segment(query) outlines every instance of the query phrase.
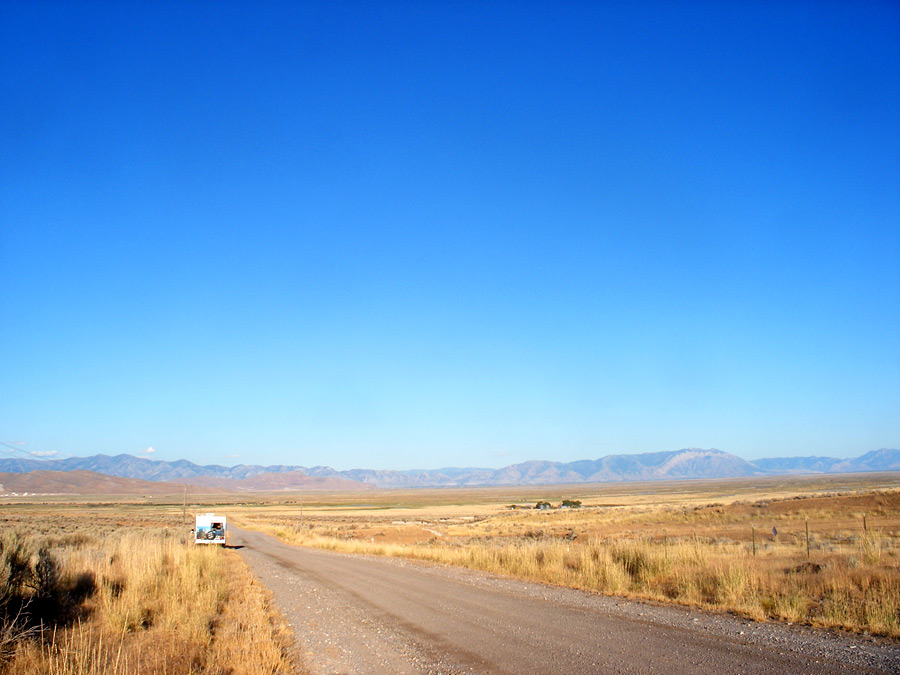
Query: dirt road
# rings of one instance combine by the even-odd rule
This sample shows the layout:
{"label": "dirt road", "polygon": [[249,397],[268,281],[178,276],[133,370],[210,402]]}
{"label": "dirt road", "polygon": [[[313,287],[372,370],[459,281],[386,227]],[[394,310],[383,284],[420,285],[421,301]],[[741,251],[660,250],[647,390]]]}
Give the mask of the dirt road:
{"label": "dirt road", "polygon": [[307,667],[314,673],[664,673],[668,675],[683,673],[816,673],[900,672],[900,646],[895,642],[862,637],[844,637],[797,627],[754,623],[728,616],[715,616],[689,610],[623,601],[574,590],[518,581],[468,570],[395,559],[352,555],[289,546],[261,533],[233,528],[231,541],[274,595],[280,609],[292,624]]}

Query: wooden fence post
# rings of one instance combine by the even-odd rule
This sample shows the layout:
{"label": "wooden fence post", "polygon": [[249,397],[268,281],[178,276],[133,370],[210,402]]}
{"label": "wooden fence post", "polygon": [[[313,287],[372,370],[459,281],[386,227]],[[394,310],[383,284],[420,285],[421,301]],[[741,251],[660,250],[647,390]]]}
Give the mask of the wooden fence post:
{"label": "wooden fence post", "polygon": [[805,522],[806,536],[806,547],[807,559],[811,558],[810,557],[810,547],[809,526],[808,519],[807,517]]}

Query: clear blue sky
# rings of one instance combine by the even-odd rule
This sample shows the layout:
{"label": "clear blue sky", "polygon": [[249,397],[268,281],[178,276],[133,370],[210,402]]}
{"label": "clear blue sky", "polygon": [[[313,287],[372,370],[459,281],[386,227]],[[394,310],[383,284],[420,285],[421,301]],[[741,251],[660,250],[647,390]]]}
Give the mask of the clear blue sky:
{"label": "clear blue sky", "polygon": [[687,447],[716,447],[747,458],[803,454],[853,456],[881,447],[900,447],[900,5],[892,2],[574,3],[328,3],[3,3],[0,10],[0,430],[5,455],[140,454],[207,463],[282,463],[380,468],[498,466],[529,459],[569,460]]}

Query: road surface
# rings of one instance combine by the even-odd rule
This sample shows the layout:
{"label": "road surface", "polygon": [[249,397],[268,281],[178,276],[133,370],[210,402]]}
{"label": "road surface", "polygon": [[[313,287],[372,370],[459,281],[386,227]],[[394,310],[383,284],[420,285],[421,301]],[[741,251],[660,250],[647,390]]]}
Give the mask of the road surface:
{"label": "road surface", "polygon": [[231,542],[274,595],[278,607],[292,625],[306,667],[313,673],[566,673],[662,673],[666,675],[714,673],[815,673],[900,672],[900,643],[863,636],[848,637],[804,628],[755,622],[679,608],[626,601],[574,590],[508,579],[471,570],[398,559],[356,555],[286,545],[267,534],[230,527]]}

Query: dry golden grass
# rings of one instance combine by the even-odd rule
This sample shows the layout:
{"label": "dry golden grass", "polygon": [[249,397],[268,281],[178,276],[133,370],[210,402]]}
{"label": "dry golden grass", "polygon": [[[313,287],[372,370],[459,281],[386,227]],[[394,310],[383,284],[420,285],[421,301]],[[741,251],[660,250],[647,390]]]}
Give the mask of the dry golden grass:
{"label": "dry golden grass", "polygon": [[245,673],[249,675],[292,672],[289,631],[270,605],[267,593],[252,577],[241,559],[232,551],[189,543],[184,529],[172,518],[101,515],[79,516],[57,509],[4,517],[3,528],[27,532],[33,550],[39,541],[57,560],[62,587],[89,583],[91,587],[75,611],[20,642],[5,667],[8,672],[56,675],[116,673]]}
{"label": "dry golden grass", "polygon": [[[732,489],[723,480],[716,484],[711,504],[709,484],[671,489],[654,505],[645,493],[630,497],[617,485],[615,496],[578,494],[572,487],[567,496],[583,498],[587,508],[545,511],[504,509],[494,501],[472,504],[467,516],[462,504],[421,504],[434,495],[414,495],[416,502],[405,507],[400,499],[385,509],[354,510],[351,516],[332,505],[306,505],[304,515],[288,505],[246,509],[235,513],[243,524],[268,531],[289,543],[362,553],[406,557],[464,566],[533,580],[613,594],[734,612],[754,619],[798,622],[900,638],[900,492],[874,480],[876,490],[854,478],[852,489],[814,490],[812,496],[801,496],[809,481],[782,479],[764,484],[762,490]],[[534,501],[543,498],[538,488],[531,488]],[[807,552],[806,523],[811,528]]]}

